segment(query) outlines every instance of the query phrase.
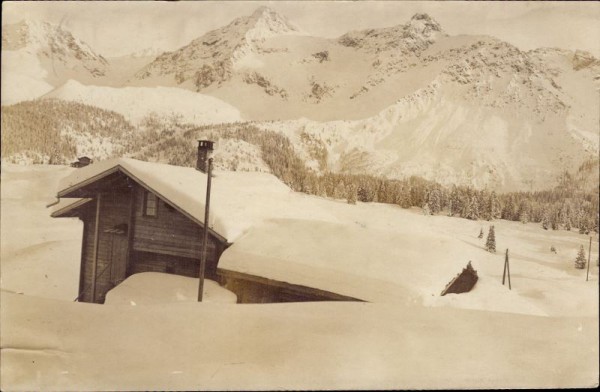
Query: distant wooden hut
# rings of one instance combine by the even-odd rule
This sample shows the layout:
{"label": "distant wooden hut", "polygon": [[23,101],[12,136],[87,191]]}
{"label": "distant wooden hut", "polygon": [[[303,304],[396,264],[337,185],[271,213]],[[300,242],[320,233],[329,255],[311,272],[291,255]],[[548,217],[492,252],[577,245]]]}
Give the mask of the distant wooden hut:
{"label": "distant wooden hut", "polygon": [[86,156],[82,156],[84,157],[79,157],[76,161],[70,164],[70,166],[76,168],[81,168],[89,165],[94,162],[93,161],[92,159]]}

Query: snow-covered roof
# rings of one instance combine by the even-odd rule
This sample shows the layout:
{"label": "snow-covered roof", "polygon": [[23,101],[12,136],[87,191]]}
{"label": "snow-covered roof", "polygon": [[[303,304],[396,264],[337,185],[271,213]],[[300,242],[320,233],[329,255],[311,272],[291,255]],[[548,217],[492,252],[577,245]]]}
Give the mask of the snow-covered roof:
{"label": "snow-covered roof", "polygon": [[[477,242],[476,233],[482,223],[442,216],[427,216],[395,206],[372,203],[360,203],[353,205],[323,200],[338,219],[338,223],[313,220],[275,219],[254,228],[225,250],[219,261],[219,269],[225,272],[230,271],[258,277],[317,289],[370,302],[423,303],[433,306],[446,305],[477,309],[544,315],[545,312],[525,298],[501,285],[503,257],[485,251]],[[469,294],[460,294],[460,301],[455,294],[440,297],[441,290],[470,262],[478,272],[479,280]]]}
{"label": "snow-covered roof", "polygon": [[[272,218],[284,218],[307,219],[334,220],[326,204],[314,204],[315,197],[293,192],[273,175],[265,173],[247,172],[225,172],[215,171],[211,189],[211,202],[209,227],[231,243],[250,228]],[[75,171],[59,182],[58,197],[68,197],[76,190],[117,171],[121,171],[155,193],[162,199],[170,203],[192,219],[200,223],[204,223],[204,210],[207,178],[205,174],[194,169],[157,163],[147,162],[125,158],[118,158],[95,163]]]}
{"label": "snow-covered roof", "polygon": [[58,203],[52,205],[51,214],[52,217],[58,217],[69,216],[69,213],[75,209],[87,203],[94,199],[88,198],[77,198],[71,199],[63,198],[58,201]]}
{"label": "snow-covered roof", "polygon": [[[361,222],[337,223],[307,220],[275,219],[251,230],[225,251],[219,260],[219,269],[227,271],[233,271],[327,291],[371,302],[411,302],[431,293],[438,296],[446,283],[466,266],[469,257],[462,253],[467,246],[457,248],[454,240],[438,235],[436,247],[429,246],[433,236],[416,228],[413,233],[378,228]],[[410,228],[412,219],[407,219],[405,227]]]}

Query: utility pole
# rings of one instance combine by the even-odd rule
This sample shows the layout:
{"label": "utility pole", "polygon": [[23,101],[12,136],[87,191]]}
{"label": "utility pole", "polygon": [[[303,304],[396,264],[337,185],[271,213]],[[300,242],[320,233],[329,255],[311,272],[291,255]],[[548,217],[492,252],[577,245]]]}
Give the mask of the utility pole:
{"label": "utility pole", "polygon": [[202,246],[201,263],[200,261],[199,276],[198,302],[202,302],[205,270],[207,254],[208,252],[207,247],[208,233],[209,219],[210,197],[211,187],[212,167],[212,163],[213,159],[209,157],[208,161],[207,176],[207,183],[205,203],[205,212],[203,233]]}
{"label": "utility pole", "polygon": [[588,281],[589,276],[589,272],[591,257],[591,252],[592,236],[590,236],[589,246],[588,255],[587,271],[586,276],[586,281]]}
{"label": "utility pole", "polygon": [[210,198],[212,174],[212,160],[211,156],[214,142],[207,140],[198,140],[196,169],[207,175],[207,181],[205,201],[205,213],[203,225],[203,234],[201,248],[201,256],[199,270],[198,302],[202,302],[207,253],[209,218]]}
{"label": "utility pole", "polygon": [[508,276],[508,280],[509,290],[511,290],[510,272],[509,263],[509,251],[507,248],[506,251],[504,267],[502,282],[503,286],[505,284],[505,280],[506,276]]}

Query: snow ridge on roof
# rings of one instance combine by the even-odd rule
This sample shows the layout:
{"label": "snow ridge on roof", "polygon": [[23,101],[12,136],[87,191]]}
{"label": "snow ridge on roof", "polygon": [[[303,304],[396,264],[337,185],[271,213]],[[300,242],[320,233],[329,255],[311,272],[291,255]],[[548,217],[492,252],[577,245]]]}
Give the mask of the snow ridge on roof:
{"label": "snow ridge on roof", "polygon": [[[335,221],[335,217],[329,212],[326,204],[314,202],[315,197],[294,192],[271,174],[252,172],[226,172],[216,171],[212,182],[209,227],[232,243],[250,228],[259,225],[267,219],[278,218],[305,219],[309,216],[317,220]],[[126,158],[118,158],[95,163],[75,171],[59,182],[59,195],[64,194],[90,180],[120,170],[154,192],[162,199],[172,204],[200,223],[204,223],[204,213],[207,178],[205,174],[192,168],[181,167]]]}

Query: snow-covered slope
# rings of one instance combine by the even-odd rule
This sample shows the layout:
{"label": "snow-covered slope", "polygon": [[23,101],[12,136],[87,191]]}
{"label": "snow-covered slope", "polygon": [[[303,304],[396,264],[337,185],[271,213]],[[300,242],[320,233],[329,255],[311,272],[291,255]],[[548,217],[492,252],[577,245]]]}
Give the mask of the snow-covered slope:
{"label": "snow-covered slope", "polygon": [[[107,60],[92,49],[89,45],[75,37],[67,30],[60,26],[45,22],[23,20],[15,24],[2,25],[2,71],[3,79],[11,79],[14,74],[23,75],[41,82],[46,82],[51,85],[56,86],[71,78],[86,82],[97,80],[105,75],[109,67]],[[32,98],[33,90],[28,98]]]}
{"label": "snow-covered slope", "polygon": [[[432,16],[418,13],[405,23],[390,27],[351,32],[336,39],[326,39],[296,34],[296,29],[286,27],[285,18],[265,8],[250,16],[237,19],[226,27],[211,32],[175,52],[162,55],[137,74],[133,84],[178,86],[214,96],[237,107],[247,120],[283,120],[276,123],[266,123],[264,127],[286,133],[293,138],[299,151],[305,149],[298,134],[309,134],[312,142],[325,143],[329,154],[329,170],[380,175],[398,178],[415,174],[446,183],[470,184],[498,189],[522,189],[525,183],[532,188],[544,188],[565,169],[574,170],[584,161],[598,155],[600,97],[597,93],[600,62],[588,53],[577,51],[542,49],[527,52],[491,36],[449,36]],[[272,18],[281,22],[273,25],[264,22]]]}
{"label": "snow-covered slope", "polygon": [[161,117],[168,117],[173,116],[180,117],[182,121],[197,124],[207,124],[240,121],[241,117],[238,110],[230,105],[213,97],[181,89],[162,87],[151,88],[137,87],[128,87],[120,88],[96,86],[85,86],[71,79],[63,85],[47,94],[42,98],[54,98],[71,101],[76,101],[114,111],[121,114],[131,121],[136,122],[153,113]]}
{"label": "snow-covered slope", "polygon": [[185,303],[164,305],[130,306],[95,305],[58,301],[6,293],[2,295],[3,346],[1,386],[3,390],[199,390],[252,390],[409,389],[554,388],[593,387],[598,381],[598,324],[595,318],[551,318],[449,309],[428,309],[387,304],[339,303],[328,302],[292,304],[231,305]]}
{"label": "snow-covered slope", "polygon": [[[10,76],[3,72],[2,74],[1,89],[1,105],[9,105],[24,101],[35,99],[45,94],[54,89],[53,86],[42,80],[23,74],[15,73],[11,73]],[[2,55],[4,58],[4,51]]]}
{"label": "snow-covered slope", "polygon": [[[465,184],[504,190],[546,188],[564,169],[573,171],[583,162],[599,155],[600,97],[597,92],[599,86],[600,62],[589,53],[548,48],[525,51],[493,37],[469,35],[449,36],[431,14],[416,14],[408,21],[389,27],[349,32],[334,40],[310,36],[272,9],[262,7],[251,15],[235,19],[228,25],[209,32],[177,50],[157,56],[120,58],[96,83],[83,84],[121,86],[124,82],[129,88],[109,89],[69,83],[48,95],[63,99],[75,99],[119,112],[136,121],[152,111],[164,117],[179,112],[184,120],[196,123],[234,122],[241,119],[267,122],[262,127],[286,133],[292,139],[298,151],[310,160],[302,135],[309,136],[310,143],[322,143],[328,151],[328,170],[379,175],[395,178],[416,175],[446,183]],[[25,40],[13,33],[7,43],[16,62],[48,79],[47,68],[37,55],[32,62],[21,60]],[[26,79],[32,87],[24,96],[32,98],[49,86]],[[82,48],[80,56],[86,61],[95,59],[94,54]],[[14,90],[17,83],[5,80],[3,71],[3,84]],[[241,167],[256,167],[255,163],[241,162]],[[204,95],[189,95],[190,90]]]}
{"label": "snow-covered slope", "polygon": [[[458,257],[472,256],[480,277],[472,293],[428,296],[422,303],[304,303],[241,305],[214,303],[175,302],[193,283],[180,284],[178,279],[139,279],[131,290],[115,290],[116,304],[97,305],[71,302],[77,293],[82,225],[77,219],[51,219],[45,207],[60,177],[81,170],[55,166],[20,167],[8,164],[2,168],[1,292],[0,321],[2,325],[1,390],[132,390],[165,389],[189,390],[358,389],[521,388],[591,387],[598,381],[598,267],[592,263],[590,281],[586,282],[585,271],[572,268],[579,244],[587,243],[587,237],[568,231],[546,231],[535,224],[495,221],[498,249],[511,248],[512,291],[502,284],[503,253],[491,254],[482,249],[482,240],[476,237],[482,222],[439,216],[425,216],[418,212],[373,203],[352,205],[305,196],[304,217],[311,217],[316,204],[323,203],[333,212],[345,211],[358,222],[344,227],[350,233],[385,233],[385,238],[370,237],[374,242],[362,242],[337,232],[330,245],[353,241],[345,246],[361,249],[357,255],[331,263],[344,270],[329,284],[360,282],[360,274],[353,277],[350,270],[371,248],[377,256],[408,244],[413,260],[409,276],[400,276],[393,290],[402,282],[425,292],[432,280],[443,278],[419,272],[419,266],[435,275],[436,265],[445,274]],[[241,239],[230,249],[239,256],[261,256],[260,251],[275,251],[280,263],[308,255],[312,248],[286,250],[265,236],[278,226],[266,225],[253,235]],[[283,226],[287,231],[275,235],[293,234],[310,223],[305,221]],[[375,260],[372,266],[358,265],[363,273],[376,273],[384,263]],[[307,268],[328,257],[319,253],[316,260],[302,259]],[[514,313],[527,310],[526,304],[547,317]],[[299,244],[309,239],[312,233],[300,230]],[[410,243],[412,230],[417,230],[418,245]],[[411,257],[399,258],[394,261],[405,265]],[[315,220],[316,227],[326,230],[328,225]],[[146,291],[151,280],[154,286],[151,295]],[[285,238],[285,245],[294,244],[294,238]],[[591,263],[597,258],[596,241]],[[549,246],[554,245],[558,253],[550,253]],[[382,292],[391,287],[381,283]],[[414,254],[415,245],[423,251]]]}
{"label": "snow-covered slope", "polygon": [[[461,90],[448,85],[447,76],[441,76],[426,87],[404,97],[375,116],[363,120],[347,121],[315,122],[306,119],[258,124],[261,128],[282,132],[288,136],[306,159],[310,160],[309,151],[316,142],[328,150],[328,170],[350,173],[364,173],[399,178],[415,175],[446,184],[459,184],[503,190],[521,190],[528,184],[534,189],[548,188],[563,170],[575,171],[582,162],[598,156],[599,136],[592,124],[598,120],[598,112],[591,111],[577,115],[581,109],[566,110],[564,101],[556,101],[555,108],[534,112],[539,103],[538,96],[511,97],[509,92],[491,101],[490,93],[478,93],[471,98],[458,95]],[[565,95],[565,100],[574,109],[579,103]],[[515,85],[514,76],[507,86]]]}

